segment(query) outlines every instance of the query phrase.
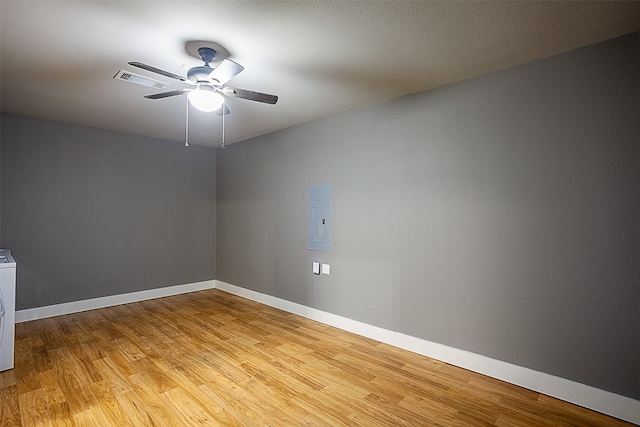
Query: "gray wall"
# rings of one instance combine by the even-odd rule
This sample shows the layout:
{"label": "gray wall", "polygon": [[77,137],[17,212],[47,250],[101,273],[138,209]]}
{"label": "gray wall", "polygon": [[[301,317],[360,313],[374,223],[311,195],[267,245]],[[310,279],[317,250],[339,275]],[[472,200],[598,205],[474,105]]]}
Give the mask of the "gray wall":
{"label": "gray wall", "polygon": [[[217,279],[236,285],[396,331],[478,353],[624,395],[640,400],[640,35],[640,33],[449,86],[311,122],[231,146],[217,155]],[[308,185],[332,185],[332,252],[309,252],[306,247],[306,201]],[[331,263],[331,276],[311,275],[311,260]]]}
{"label": "gray wall", "polygon": [[140,137],[4,114],[1,123],[1,220],[2,238],[0,245],[12,250],[18,264],[17,285],[17,309],[22,309],[186,283],[215,279],[215,217],[216,149],[195,146],[186,148],[179,143]]}

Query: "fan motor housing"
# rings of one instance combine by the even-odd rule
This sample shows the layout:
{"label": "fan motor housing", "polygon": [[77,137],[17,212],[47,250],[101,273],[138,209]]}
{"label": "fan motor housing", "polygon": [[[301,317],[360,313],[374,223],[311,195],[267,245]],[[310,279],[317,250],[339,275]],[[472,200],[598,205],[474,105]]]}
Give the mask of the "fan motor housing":
{"label": "fan motor housing", "polygon": [[197,67],[190,68],[187,74],[188,79],[195,81],[210,81],[209,76],[213,70],[210,66],[199,66]]}

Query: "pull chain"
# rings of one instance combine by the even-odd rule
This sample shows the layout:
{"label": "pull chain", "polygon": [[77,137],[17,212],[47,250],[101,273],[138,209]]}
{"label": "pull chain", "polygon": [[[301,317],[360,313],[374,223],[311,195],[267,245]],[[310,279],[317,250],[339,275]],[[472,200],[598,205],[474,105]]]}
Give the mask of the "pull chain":
{"label": "pull chain", "polygon": [[225,122],[226,110],[226,106],[223,102],[221,109],[222,107],[222,143],[221,148],[224,149],[225,147]]}
{"label": "pull chain", "polygon": [[185,146],[188,147],[189,147],[188,137],[189,131],[189,102],[187,99],[186,106],[186,116],[185,135]]}

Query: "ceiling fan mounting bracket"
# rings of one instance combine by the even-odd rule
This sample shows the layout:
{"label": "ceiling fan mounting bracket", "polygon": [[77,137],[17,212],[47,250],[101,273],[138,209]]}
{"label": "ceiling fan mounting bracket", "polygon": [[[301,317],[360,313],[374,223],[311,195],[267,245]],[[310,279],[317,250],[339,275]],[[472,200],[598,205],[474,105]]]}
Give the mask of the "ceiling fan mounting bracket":
{"label": "ceiling fan mounting bracket", "polygon": [[208,47],[201,47],[198,49],[198,53],[203,61],[205,62],[205,66],[209,66],[209,65],[217,56],[217,52],[215,49]]}
{"label": "ceiling fan mounting bracket", "polygon": [[216,53],[215,57],[215,61],[221,61],[231,56],[224,46],[217,43],[211,41],[201,40],[195,40],[186,42],[185,49],[188,54],[193,57],[198,59],[202,58],[198,50],[204,47],[213,49]]}

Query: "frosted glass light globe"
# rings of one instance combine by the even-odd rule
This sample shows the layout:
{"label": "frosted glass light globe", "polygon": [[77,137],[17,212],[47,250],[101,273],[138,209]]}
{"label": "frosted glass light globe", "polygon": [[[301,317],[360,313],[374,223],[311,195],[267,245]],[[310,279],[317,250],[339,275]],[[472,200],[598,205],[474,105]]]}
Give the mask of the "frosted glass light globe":
{"label": "frosted glass light globe", "polygon": [[209,112],[215,111],[221,107],[224,101],[223,96],[216,92],[213,87],[205,85],[201,85],[187,95],[190,102],[194,107],[202,111]]}

